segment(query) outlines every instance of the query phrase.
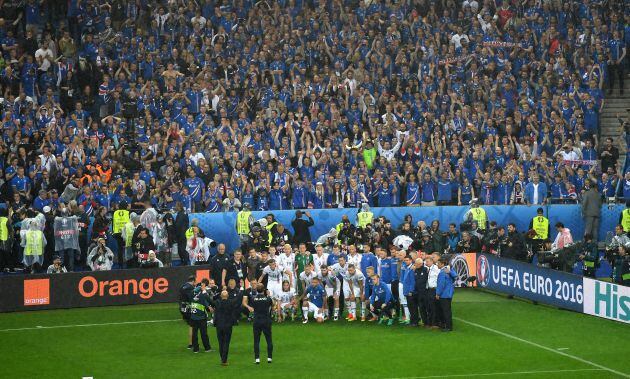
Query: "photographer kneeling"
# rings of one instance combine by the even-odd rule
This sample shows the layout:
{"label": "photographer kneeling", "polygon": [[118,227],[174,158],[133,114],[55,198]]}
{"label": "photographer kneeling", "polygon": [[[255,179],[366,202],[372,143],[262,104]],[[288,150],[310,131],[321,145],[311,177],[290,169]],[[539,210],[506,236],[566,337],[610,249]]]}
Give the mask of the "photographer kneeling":
{"label": "photographer kneeling", "polygon": [[87,258],[87,262],[92,271],[108,271],[112,269],[113,262],[114,256],[113,252],[105,244],[105,238],[98,238],[97,243],[90,251]]}

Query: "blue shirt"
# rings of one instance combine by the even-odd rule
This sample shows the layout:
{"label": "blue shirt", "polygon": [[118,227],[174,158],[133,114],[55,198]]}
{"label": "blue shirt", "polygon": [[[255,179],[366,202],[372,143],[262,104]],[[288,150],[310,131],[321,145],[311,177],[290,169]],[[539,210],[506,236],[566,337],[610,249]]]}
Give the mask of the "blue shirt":
{"label": "blue shirt", "polygon": [[325,295],[325,291],[322,285],[320,284],[319,284],[315,286],[312,285],[307,288],[306,293],[310,302],[314,304],[319,308],[322,308],[323,306],[324,299]]}
{"label": "blue shirt", "polygon": [[376,302],[379,302],[385,304],[391,301],[392,297],[391,291],[386,285],[386,284],[381,281],[378,285],[374,285],[373,288],[372,294],[370,297],[370,303],[373,304]]}

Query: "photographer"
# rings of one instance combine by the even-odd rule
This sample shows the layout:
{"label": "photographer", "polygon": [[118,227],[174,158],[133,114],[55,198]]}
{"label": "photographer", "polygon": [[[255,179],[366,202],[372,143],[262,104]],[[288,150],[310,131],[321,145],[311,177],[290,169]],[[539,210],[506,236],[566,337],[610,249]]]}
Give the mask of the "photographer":
{"label": "photographer", "polygon": [[516,260],[521,261],[527,261],[527,252],[524,240],[522,235],[518,232],[514,223],[509,223],[507,230],[507,235],[504,243],[504,247],[501,252],[502,257]]}
{"label": "photographer", "polygon": [[268,233],[260,226],[255,224],[251,229],[247,240],[245,243],[247,249],[254,249],[259,252],[268,250],[269,244],[269,240]]}
{"label": "photographer", "polygon": [[60,257],[56,254],[53,258],[53,264],[52,264],[48,267],[47,272],[48,274],[61,273],[65,273],[67,272],[66,268],[62,265],[62,261]]}
{"label": "photographer", "polygon": [[615,234],[612,239],[610,243],[606,247],[606,252],[616,252],[620,246],[630,246],[630,238],[620,223],[615,228]]}
{"label": "photographer", "polygon": [[148,258],[144,261],[142,261],[140,267],[143,268],[159,268],[163,267],[163,263],[157,258],[156,253],[152,250],[150,250],[148,254]]}
{"label": "photographer", "polygon": [[356,231],[356,227],[350,223],[349,219],[345,215],[342,221],[341,226],[338,237],[339,240],[342,245],[350,245],[356,243],[355,233]]}
{"label": "photographer", "polygon": [[599,251],[597,247],[597,243],[593,239],[591,234],[587,233],[584,237],[584,242],[581,253],[579,257],[583,264],[583,275],[587,277],[595,278],[596,271],[599,266]]}
{"label": "photographer", "polygon": [[462,240],[458,243],[456,248],[456,252],[460,254],[467,253],[475,253],[480,252],[481,247],[479,239],[475,236],[473,236],[469,231],[463,231],[462,234]]}
{"label": "photographer", "polygon": [[292,236],[290,232],[285,228],[283,224],[278,223],[275,228],[271,232],[272,237],[270,244],[274,246],[278,246],[286,244],[291,242]]}
{"label": "photographer", "polygon": [[317,240],[315,244],[317,245],[321,245],[329,249],[333,249],[331,248],[336,244],[338,232],[335,228],[331,228],[329,232],[320,236]]}
{"label": "photographer", "polygon": [[114,255],[112,251],[105,244],[105,238],[98,238],[97,243],[88,254],[87,261],[88,265],[92,271],[107,271],[111,270],[113,263]]}

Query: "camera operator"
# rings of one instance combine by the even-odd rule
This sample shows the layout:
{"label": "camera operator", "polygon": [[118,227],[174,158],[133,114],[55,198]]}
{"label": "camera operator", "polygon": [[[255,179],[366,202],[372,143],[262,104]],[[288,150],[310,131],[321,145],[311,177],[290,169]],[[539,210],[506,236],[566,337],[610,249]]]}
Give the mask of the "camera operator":
{"label": "camera operator", "polygon": [[514,223],[509,223],[507,230],[507,237],[504,243],[505,249],[501,251],[502,257],[516,260],[521,261],[527,261],[527,252],[524,240],[522,235],[518,232]]}
{"label": "camera operator", "polygon": [[285,228],[283,224],[277,223],[276,227],[271,231],[272,236],[270,245],[277,246],[284,245],[292,241],[292,236],[290,232]]}
{"label": "camera operator", "polygon": [[251,227],[251,229],[248,237],[245,243],[247,249],[254,249],[257,251],[266,251],[269,246],[269,241],[268,232],[264,231],[262,227],[256,224]]}
{"label": "camera operator", "polygon": [[147,260],[143,261],[141,264],[141,268],[161,268],[163,267],[163,263],[158,259],[156,254],[153,250],[149,250],[148,256]]}
{"label": "camera operator", "polygon": [[456,252],[461,254],[466,253],[475,253],[480,252],[481,248],[479,239],[468,231],[464,231],[466,232],[462,232],[462,238],[458,244],[457,243]]}
{"label": "camera operator", "polygon": [[98,238],[97,243],[91,250],[87,257],[87,261],[88,265],[92,271],[107,271],[111,270],[113,263],[114,255],[112,251],[105,244],[105,238]]}
{"label": "camera operator", "polygon": [[455,223],[450,223],[449,226],[447,233],[445,235],[446,246],[449,253],[454,253],[456,250],[457,245],[461,239],[461,236],[457,229],[457,227]]}
{"label": "camera operator", "polygon": [[582,251],[579,257],[583,264],[583,275],[587,277],[595,278],[596,271],[599,266],[599,251],[597,247],[597,243],[593,241],[592,235],[590,233],[586,233],[584,237],[584,243],[582,247]]}
{"label": "camera operator", "polygon": [[153,239],[146,228],[139,226],[139,229],[137,237],[133,243],[133,254],[137,257],[137,261],[141,266],[143,262],[149,259],[149,252],[155,250],[155,245]]}
{"label": "camera operator", "polygon": [[337,232],[336,228],[331,228],[328,233],[326,233],[320,236],[317,240],[315,244],[316,245],[320,245],[324,247],[329,252],[336,243],[337,241],[338,232]]}
{"label": "camera operator", "polygon": [[423,230],[421,236],[419,250],[427,254],[431,254],[435,252],[442,253],[439,249],[439,247],[434,238],[427,230]]}
{"label": "camera operator", "polygon": [[349,219],[345,215],[342,221],[341,228],[339,232],[338,239],[342,245],[352,245],[356,243],[355,233],[356,231],[356,227],[350,223]]}
{"label": "camera operator", "polygon": [[497,254],[499,246],[499,235],[498,237],[499,230],[495,221],[491,221],[489,224],[489,227],[486,233],[483,237],[481,241],[482,249],[485,253]]}
{"label": "camera operator", "polygon": [[60,257],[56,254],[53,258],[53,264],[52,264],[48,267],[47,272],[48,274],[59,273],[65,273],[67,272],[66,268],[62,265],[62,261]]}
{"label": "camera operator", "polygon": [[618,224],[615,228],[615,235],[612,239],[608,246],[606,246],[606,252],[610,252],[617,253],[619,246],[630,246],[630,239],[621,224]]}
{"label": "camera operator", "polygon": [[617,253],[613,256],[614,260],[610,263],[613,265],[613,269],[612,278],[615,283],[621,284],[625,286],[630,286],[630,248],[626,246],[619,246]]}

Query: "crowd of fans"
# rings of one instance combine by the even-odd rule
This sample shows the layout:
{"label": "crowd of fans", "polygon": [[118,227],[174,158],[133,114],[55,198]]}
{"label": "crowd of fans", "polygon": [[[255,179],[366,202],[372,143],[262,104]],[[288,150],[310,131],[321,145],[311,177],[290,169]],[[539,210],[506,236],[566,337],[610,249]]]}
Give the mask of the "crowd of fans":
{"label": "crowd of fans", "polygon": [[[617,166],[619,152],[612,139],[598,140],[599,113],[604,105],[605,85],[612,92],[616,80],[623,92],[630,13],[624,1],[543,2],[413,1],[240,1],[0,0],[0,82],[2,137],[0,141],[0,197],[4,200],[15,245],[37,249],[35,229],[54,232],[54,218],[76,218],[80,247],[55,252],[62,256],[81,250],[80,262],[87,265],[92,241],[97,248],[111,226],[107,213],[127,207],[141,214],[147,209],[172,210],[152,223],[165,225],[157,242],[152,229],[141,239],[154,241],[157,265],[169,237],[182,261],[188,261],[183,223],[176,223],[178,214],[242,210],[273,210],[337,207],[468,204],[474,197],[484,204],[540,204],[580,200],[590,179],[605,197],[630,195],[630,176]],[[116,261],[122,266],[140,264],[126,236],[119,231]],[[110,268],[114,251],[99,249],[97,267]],[[91,236],[87,235],[91,217],[95,217]]]}
{"label": "crowd of fans", "polygon": [[155,208],[172,210],[178,200],[188,212],[238,211],[246,202],[253,210],[343,207],[437,204],[466,204],[475,196],[484,204],[538,204],[579,200],[587,177],[597,182],[601,193],[609,197],[622,189],[616,184],[622,174],[616,166],[619,153],[611,139],[600,142],[597,135],[605,82],[623,81],[626,62],[628,8],[622,1],[544,2],[441,1],[437,2],[345,1],[240,1],[4,0],[0,9],[0,76],[3,138],[0,143],[1,194],[13,210],[31,207],[38,211],[74,200],[91,217],[99,206],[112,211],[123,201],[143,209],[147,201]]}

